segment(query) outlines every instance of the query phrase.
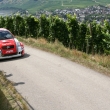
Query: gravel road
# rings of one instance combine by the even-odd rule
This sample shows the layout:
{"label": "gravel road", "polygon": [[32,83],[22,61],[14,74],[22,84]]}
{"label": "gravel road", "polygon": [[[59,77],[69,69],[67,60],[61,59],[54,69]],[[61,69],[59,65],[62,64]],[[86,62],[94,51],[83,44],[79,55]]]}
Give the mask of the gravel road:
{"label": "gravel road", "polygon": [[50,53],[35,49],[31,47],[25,46],[26,55],[22,58],[17,58],[6,60],[4,60],[0,61],[0,70],[2,70],[6,72],[6,77],[15,83],[14,87],[15,86],[18,91],[29,103],[32,107],[32,110],[110,110],[110,77],[108,77],[104,75],[87,68],[63,58]]}

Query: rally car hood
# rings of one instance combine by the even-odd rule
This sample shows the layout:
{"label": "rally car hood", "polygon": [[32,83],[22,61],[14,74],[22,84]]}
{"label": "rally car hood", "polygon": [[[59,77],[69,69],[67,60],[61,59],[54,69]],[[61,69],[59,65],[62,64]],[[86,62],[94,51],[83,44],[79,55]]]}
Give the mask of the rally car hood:
{"label": "rally car hood", "polygon": [[9,39],[5,40],[0,40],[0,46],[4,45],[8,44],[6,45],[10,44],[14,44],[15,43],[14,39]]}
{"label": "rally car hood", "polygon": [[12,39],[0,40],[0,48],[2,51],[3,56],[4,55],[16,53],[17,52],[16,43],[14,39],[15,38]]}

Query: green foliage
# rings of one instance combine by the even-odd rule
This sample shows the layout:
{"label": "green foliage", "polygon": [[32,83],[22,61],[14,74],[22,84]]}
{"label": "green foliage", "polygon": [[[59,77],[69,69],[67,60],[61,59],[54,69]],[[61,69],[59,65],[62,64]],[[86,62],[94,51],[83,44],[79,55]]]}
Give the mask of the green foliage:
{"label": "green foliage", "polygon": [[14,21],[13,17],[6,17],[5,22],[5,27],[13,33],[14,33]]}
{"label": "green foliage", "polygon": [[40,36],[41,36],[47,39],[49,35],[49,24],[50,26],[49,22],[49,18],[47,18],[44,14],[42,15],[41,15],[39,23],[40,23]]}
{"label": "green foliage", "polygon": [[103,45],[104,53],[108,55],[109,53],[110,55],[110,34],[109,33],[105,33],[104,36],[105,36],[103,40]]}
{"label": "green foliage", "polygon": [[11,106],[7,99],[1,90],[1,87],[0,90],[0,110],[14,110]]}
{"label": "green foliage", "polygon": [[28,16],[30,17],[26,17],[25,21],[26,19],[26,22],[25,29],[26,27],[25,31],[26,29],[26,37],[28,35],[32,37],[38,37],[39,32],[38,34],[39,28],[39,20],[33,16]]}
{"label": "green foliage", "polygon": [[104,52],[103,45],[103,40],[105,37],[102,30],[103,30],[101,25],[99,24],[98,23],[96,27],[97,35],[95,39],[96,44],[95,42],[96,48],[96,53],[101,54]]}
{"label": "green foliage", "polygon": [[15,15],[14,18],[14,24],[13,22],[14,26],[14,34],[17,35],[21,35],[25,32],[24,27],[26,25],[22,25],[24,24],[24,20],[23,17],[22,17],[19,15]]}
{"label": "green foliage", "polygon": [[86,37],[87,29],[87,25],[83,23],[82,22],[79,26],[79,30],[78,43],[78,50],[85,52],[86,52]]}
{"label": "green foliage", "polygon": [[70,48],[78,49],[77,48],[77,43],[79,32],[79,24],[77,20],[75,14],[74,16],[68,15],[67,16],[68,19],[67,22],[69,32],[70,40]]}
{"label": "green foliage", "polygon": [[103,28],[105,33],[108,32],[110,35],[110,23],[106,20],[105,19]]}
{"label": "green foliage", "polygon": [[50,42],[54,42],[57,40],[62,43],[65,47],[72,49],[76,49],[80,51],[82,51],[89,54],[106,54],[106,55],[110,54],[110,26],[109,22],[105,21],[104,21],[103,25],[99,24],[98,24],[94,21],[90,23],[79,23],[75,15],[67,15],[67,20],[63,20],[63,18],[59,18],[58,16],[54,16],[46,17],[46,15],[41,15],[40,19],[33,16],[27,16],[23,17],[19,15],[14,15],[16,16],[6,17],[0,17],[0,26],[1,28],[4,27],[8,29],[13,33],[16,35],[30,37],[36,38],[41,37],[45,38],[46,40]]}
{"label": "green foliage", "polygon": [[67,47],[68,47],[69,43],[68,29],[67,28],[66,22],[64,22],[62,18],[59,18],[58,16],[54,16],[51,18],[50,29],[50,36],[52,36],[52,40],[53,38],[55,42],[55,39],[60,40],[58,41],[62,42],[63,45]]}
{"label": "green foliage", "polygon": [[3,27],[5,27],[5,18],[1,16],[0,19],[0,25],[1,29]]}

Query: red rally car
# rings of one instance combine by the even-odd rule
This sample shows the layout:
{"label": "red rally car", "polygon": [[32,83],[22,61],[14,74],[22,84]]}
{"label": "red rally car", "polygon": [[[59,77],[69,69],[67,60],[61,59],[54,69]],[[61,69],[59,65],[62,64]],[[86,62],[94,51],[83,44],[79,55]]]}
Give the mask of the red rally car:
{"label": "red rally car", "polygon": [[24,54],[24,47],[23,43],[19,42],[10,31],[4,28],[0,28],[0,59],[5,59],[10,58],[23,56]]}

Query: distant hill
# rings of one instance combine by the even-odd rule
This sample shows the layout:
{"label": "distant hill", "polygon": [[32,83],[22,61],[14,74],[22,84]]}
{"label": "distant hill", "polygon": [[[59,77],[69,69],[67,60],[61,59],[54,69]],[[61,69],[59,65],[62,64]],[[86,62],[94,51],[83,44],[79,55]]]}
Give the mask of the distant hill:
{"label": "distant hill", "polygon": [[103,5],[105,6],[110,4],[110,0],[0,0],[0,8],[6,9],[9,8],[13,8],[13,9],[17,8],[27,10],[32,13],[35,13],[36,11],[43,10],[51,10],[60,9],[75,8],[82,8],[93,5]]}

